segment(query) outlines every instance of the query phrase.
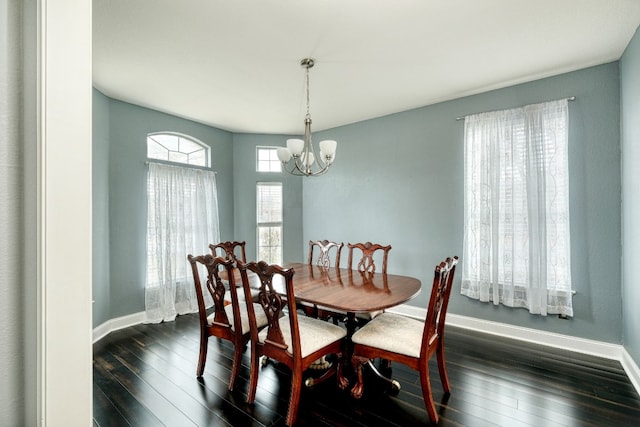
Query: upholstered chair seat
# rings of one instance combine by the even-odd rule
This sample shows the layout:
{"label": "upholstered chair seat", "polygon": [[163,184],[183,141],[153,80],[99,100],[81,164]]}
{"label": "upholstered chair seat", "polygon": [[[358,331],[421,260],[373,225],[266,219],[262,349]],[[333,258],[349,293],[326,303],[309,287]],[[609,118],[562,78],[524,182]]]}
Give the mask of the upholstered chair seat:
{"label": "upholstered chair seat", "polygon": [[[252,300],[253,302],[257,302],[258,295],[259,291],[258,289],[252,289],[251,292]],[[238,300],[242,302],[243,301],[245,300],[245,296],[240,286],[240,289],[237,295]],[[225,298],[226,301],[230,301],[230,298]],[[228,284],[227,287],[228,289]]]}
{"label": "upholstered chair seat", "polygon": [[352,339],[353,343],[379,348],[384,350],[417,358],[420,356],[420,353],[424,328],[424,322],[404,316],[388,312],[384,312],[377,316],[367,324],[366,328],[361,328],[353,335]]}
{"label": "upholstered chair seat", "polygon": [[[343,339],[346,335],[346,329],[324,321],[304,316],[298,316],[297,320],[300,331],[300,337],[301,357],[304,358],[310,354],[330,344],[335,341]],[[291,349],[292,347],[292,335],[288,316],[282,316],[279,321],[285,344]],[[266,340],[267,334],[267,329],[263,329],[258,335],[258,339],[262,344]],[[256,315],[259,314],[256,307]]]}
{"label": "upholstered chair seat", "polygon": [[[246,305],[241,303],[239,306],[241,321],[241,328],[240,333],[244,334],[249,332],[249,322]],[[256,320],[258,328],[261,328],[267,325],[267,319],[261,309],[260,311],[256,311]],[[231,328],[235,330],[233,312],[233,305],[226,305],[225,310]],[[210,326],[214,323],[215,313],[211,313],[207,318],[207,321]],[[255,309],[261,308],[259,304],[254,303]]]}

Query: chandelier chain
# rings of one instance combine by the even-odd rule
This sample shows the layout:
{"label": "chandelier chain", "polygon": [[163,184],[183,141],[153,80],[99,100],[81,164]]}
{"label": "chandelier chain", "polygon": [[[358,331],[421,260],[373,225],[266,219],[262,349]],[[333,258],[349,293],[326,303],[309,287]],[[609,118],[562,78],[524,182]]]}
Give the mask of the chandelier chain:
{"label": "chandelier chain", "polygon": [[307,66],[306,69],[306,117],[310,117],[310,98],[309,91],[310,93],[309,86],[309,68],[311,68]]}

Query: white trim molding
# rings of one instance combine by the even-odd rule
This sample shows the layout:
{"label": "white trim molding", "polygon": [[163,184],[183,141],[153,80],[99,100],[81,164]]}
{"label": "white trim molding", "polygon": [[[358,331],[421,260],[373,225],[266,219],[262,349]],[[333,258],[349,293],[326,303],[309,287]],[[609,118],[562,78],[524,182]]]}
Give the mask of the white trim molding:
{"label": "white trim molding", "polygon": [[622,354],[621,363],[630,380],[638,393],[640,393],[640,368],[634,361],[626,350],[627,349],[623,349]]}
{"label": "white trim molding", "polygon": [[139,324],[143,323],[145,319],[145,311],[136,313],[116,318],[110,319],[93,329],[93,342],[94,344],[103,338],[111,332]]}
{"label": "white trim molding", "polygon": [[619,345],[549,332],[478,319],[449,313],[447,316],[447,324],[458,327],[485,333],[528,342],[600,357],[615,360],[621,360],[623,347]]}
{"label": "white trim molding", "polygon": [[[447,325],[475,331],[552,347],[619,361],[636,390],[640,393],[640,369],[622,345],[613,344],[576,337],[495,322],[455,314],[447,313]],[[402,305],[386,311],[398,313],[421,320],[426,319],[426,309],[408,305]]]}
{"label": "white trim molding", "polygon": [[92,2],[84,0],[36,0],[24,2],[29,11],[35,5],[35,28],[24,28],[26,33],[37,33],[37,51],[35,55],[27,51],[23,57],[37,61],[36,86],[36,154],[24,162],[36,162],[37,189],[35,197],[37,221],[37,309],[37,398],[38,427],[90,426],[93,418],[92,349],[90,344],[92,320],[91,289],[92,269]]}

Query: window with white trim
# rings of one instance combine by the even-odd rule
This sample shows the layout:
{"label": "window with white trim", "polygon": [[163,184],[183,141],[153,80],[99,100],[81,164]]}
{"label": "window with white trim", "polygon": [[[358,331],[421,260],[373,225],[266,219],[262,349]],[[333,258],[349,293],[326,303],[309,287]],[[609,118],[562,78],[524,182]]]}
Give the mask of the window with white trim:
{"label": "window with white trim", "polygon": [[568,107],[565,99],[514,109],[477,114],[465,117],[465,159],[464,202],[465,208],[462,286],[461,293],[481,301],[526,308],[533,314],[552,314],[573,316],[570,259],[569,186],[568,159]]}
{"label": "window with white trim", "polygon": [[147,135],[147,158],[196,166],[208,167],[210,163],[209,147],[193,138],[176,133],[152,133]]}
{"label": "window with white trim", "polygon": [[256,147],[256,171],[261,172],[281,172],[282,170],[280,161],[277,155],[277,147]]}
{"label": "window with white trim", "polygon": [[272,264],[282,264],[283,229],[283,202],[282,183],[278,182],[258,182],[256,187],[257,207],[257,259]]}
{"label": "window with white trim", "polygon": [[219,241],[219,224],[215,172],[195,166],[208,166],[208,147],[186,136],[166,134],[147,134],[148,160],[162,160],[180,164],[166,164],[162,162],[149,162],[147,174],[147,211],[145,309],[147,322],[171,321],[176,315],[198,311],[190,266],[187,261],[187,254],[205,250],[210,243]]}

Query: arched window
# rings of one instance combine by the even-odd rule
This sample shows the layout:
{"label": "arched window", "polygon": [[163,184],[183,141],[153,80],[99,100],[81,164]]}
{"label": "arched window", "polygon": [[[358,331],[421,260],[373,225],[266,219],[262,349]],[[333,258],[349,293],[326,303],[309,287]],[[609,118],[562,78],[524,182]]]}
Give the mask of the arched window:
{"label": "arched window", "polygon": [[210,164],[209,147],[193,138],[181,134],[164,132],[162,133],[156,133],[148,134],[147,139],[147,158],[198,166],[208,167]]}

